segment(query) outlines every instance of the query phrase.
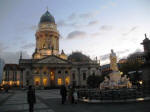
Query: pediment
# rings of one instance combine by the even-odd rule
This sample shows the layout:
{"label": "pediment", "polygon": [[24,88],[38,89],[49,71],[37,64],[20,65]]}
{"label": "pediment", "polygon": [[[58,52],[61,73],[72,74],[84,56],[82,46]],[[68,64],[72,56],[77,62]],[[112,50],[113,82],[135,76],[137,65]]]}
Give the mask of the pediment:
{"label": "pediment", "polygon": [[49,56],[47,57],[42,59],[37,62],[38,63],[50,63],[53,64],[51,63],[56,64],[64,64],[68,63],[67,60],[62,59],[56,56]]}

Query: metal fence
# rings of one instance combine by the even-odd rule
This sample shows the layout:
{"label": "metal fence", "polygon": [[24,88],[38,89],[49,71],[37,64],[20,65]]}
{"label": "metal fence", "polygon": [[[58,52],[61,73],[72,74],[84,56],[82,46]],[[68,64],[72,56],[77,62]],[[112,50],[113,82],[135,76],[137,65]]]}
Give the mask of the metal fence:
{"label": "metal fence", "polygon": [[96,89],[79,89],[78,92],[78,98],[81,99],[97,100],[121,100],[132,99],[143,98],[147,96],[150,96],[150,91],[147,91],[143,89],[131,89],[123,88],[125,89],[107,90],[101,90],[103,91]]}

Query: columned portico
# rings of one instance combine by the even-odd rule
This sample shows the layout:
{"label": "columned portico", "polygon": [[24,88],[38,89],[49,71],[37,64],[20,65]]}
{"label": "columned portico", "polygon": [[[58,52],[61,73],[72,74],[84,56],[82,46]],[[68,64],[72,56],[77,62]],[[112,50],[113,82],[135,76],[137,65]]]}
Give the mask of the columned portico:
{"label": "columned portico", "polygon": [[[68,86],[72,84],[78,86],[86,85],[86,77],[92,74],[91,68],[90,70],[86,69],[92,66],[95,68],[99,67],[99,65],[93,61],[87,56],[79,52],[73,53],[69,56],[65,55],[64,51],[62,50],[61,54],[59,51],[59,37],[60,35],[58,30],[57,29],[57,25],[55,24],[55,20],[53,16],[51,15],[49,11],[46,11],[41,17],[35,34],[36,44],[35,51],[32,56],[32,59],[22,59],[22,57],[19,61],[19,65],[23,70],[23,86],[33,85],[37,87],[54,87],[64,85]],[[83,70],[84,68],[84,72],[83,74]]]}

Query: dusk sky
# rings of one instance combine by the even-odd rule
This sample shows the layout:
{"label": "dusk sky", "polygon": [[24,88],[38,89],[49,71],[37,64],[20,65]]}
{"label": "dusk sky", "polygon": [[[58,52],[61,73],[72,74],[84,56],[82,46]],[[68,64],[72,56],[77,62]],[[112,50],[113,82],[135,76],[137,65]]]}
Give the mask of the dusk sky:
{"label": "dusk sky", "polygon": [[37,27],[41,17],[46,11],[48,6],[49,12],[54,16],[59,31],[61,36],[60,39],[60,52],[63,48],[64,52],[68,55],[74,51],[80,51],[91,57],[93,59],[97,56],[101,61],[102,64],[109,63],[108,56],[112,48],[116,52],[119,59],[128,56],[128,54],[138,51],[143,51],[143,46],[140,44],[144,38],[144,34],[147,33],[148,37],[150,37],[150,0],[0,0],[0,57],[5,59],[6,63],[17,63],[21,50],[23,53],[23,58],[31,58],[32,53],[35,49],[35,35]]}

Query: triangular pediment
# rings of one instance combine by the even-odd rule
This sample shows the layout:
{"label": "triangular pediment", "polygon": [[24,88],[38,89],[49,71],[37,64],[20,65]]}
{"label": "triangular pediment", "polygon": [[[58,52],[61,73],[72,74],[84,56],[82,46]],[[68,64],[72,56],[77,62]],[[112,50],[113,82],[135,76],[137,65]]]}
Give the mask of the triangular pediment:
{"label": "triangular pediment", "polygon": [[59,64],[64,64],[68,63],[68,61],[60,58],[56,56],[49,56],[47,57],[42,59],[37,62],[38,63],[49,63],[53,64],[51,63],[56,64],[54,63]]}

